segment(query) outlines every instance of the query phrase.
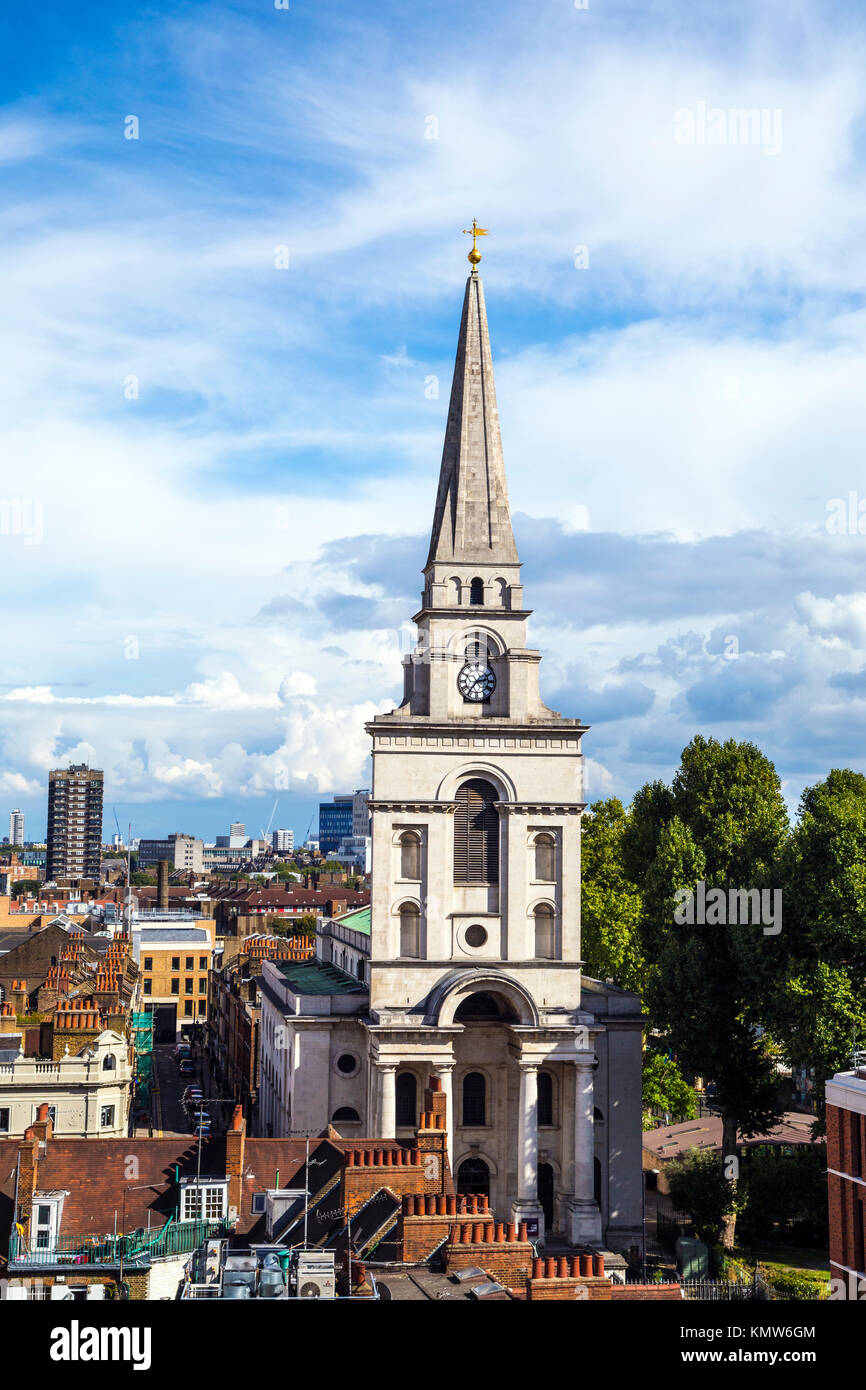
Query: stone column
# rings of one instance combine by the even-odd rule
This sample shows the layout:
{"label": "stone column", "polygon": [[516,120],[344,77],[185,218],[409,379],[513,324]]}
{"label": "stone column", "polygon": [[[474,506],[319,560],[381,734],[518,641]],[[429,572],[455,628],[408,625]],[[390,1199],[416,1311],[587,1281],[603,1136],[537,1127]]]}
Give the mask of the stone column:
{"label": "stone column", "polygon": [[540,1242],[544,1236],[544,1223],[543,1212],[537,1197],[538,1138],[537,1115],[538,1063],[520,1062],[520,1090],[517,1132],[517,1175],[518,1191],[516,1199],[512,1205],[512,1221],[517,1222],[537,1222],[537,1235],[531,1237]]}
{"label": "stone column", "polygon": [[377,1063],[377,1068],[379,1079],[379,1136],[385,1138],[394,1138],[396,1127],[396,1091],[395,1082],[396,1064],[387,1064]]}
{"label": "stone column", "polygon": [[453,1100],[453,1079],[454,1063],[444,1063],[435,1065],[436,1074],[441,1078],[443,1093],[446,1099],[447,1139],[447,1151],[449,1166],[456,1183],[456,1176],[453,1171],[454,1157],[454,1136],[456,1121]]}
{"label": "stone column", "polygon": [[577,1245],[587,1243],[600,1244],[602,1237],[600,1212],[594,1197],[594,1129],[593,1066],[589,1060],[580,1060],[575,1063],[574,1125],[574,1191],[567,1203],[567,1232],[570,1243]]}

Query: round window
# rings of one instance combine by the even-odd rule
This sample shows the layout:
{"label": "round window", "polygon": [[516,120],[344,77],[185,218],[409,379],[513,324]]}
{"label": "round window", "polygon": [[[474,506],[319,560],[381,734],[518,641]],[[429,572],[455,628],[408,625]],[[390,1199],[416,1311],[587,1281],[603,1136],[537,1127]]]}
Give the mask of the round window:
{"label": "round window", "polygon": [[337,1067],[340,1072],[345,1075],[352,1075],[358,1068],[358,1061],[354,1054],[348,1053],[342,1053],[337,1060]]}
{"label": "round window", "polygon": [[471,947],[480,947],[484,945],[488,938],[488,934],[485,928],[480,924],[475,923],[469,926],[465,933],[465,942]]}

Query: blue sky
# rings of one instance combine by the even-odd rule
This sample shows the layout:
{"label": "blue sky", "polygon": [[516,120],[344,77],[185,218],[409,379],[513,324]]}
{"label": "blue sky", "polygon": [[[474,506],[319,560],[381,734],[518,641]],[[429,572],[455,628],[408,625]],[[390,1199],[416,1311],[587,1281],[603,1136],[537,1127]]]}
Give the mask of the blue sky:
{"label": "blue sky", "polygon": [[[862,766],[866,712],[866,504],[863,452],[866,247],[864,18],[855,5],[550,3],[262,4],[20,6],[2,18],[0,444],[4,475],[0,559],[11,604],[0,700],[0,790],[42,835],[48,768],[81,757],[106,770],[106,803],[140,835],[187,828],[211,837],[239,817],[257,832],[279,800],[274,822],[304,833],[319,796],[368,784],[366,718],[393,705],[426,553],[472,216],[490,227],[484,271],[511,500],[547,700],[588,722],[589,795],[630,795],[647,777],[668,776],[695,731],[757,740],[776,760],[790,804],[832,765]],[[708,111],[725,138],[699,139]],[[840,501],[856,524],[834,525]]]}

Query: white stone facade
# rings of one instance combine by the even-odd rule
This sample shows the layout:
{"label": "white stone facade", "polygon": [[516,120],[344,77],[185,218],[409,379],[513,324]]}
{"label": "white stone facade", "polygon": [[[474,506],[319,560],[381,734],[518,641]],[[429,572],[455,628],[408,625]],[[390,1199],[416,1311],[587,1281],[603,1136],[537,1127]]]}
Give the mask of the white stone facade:
{"label": "white stone facade", "polygon": [[55,1134],[59,1137],[118,1138],[127,1135],[133,1076],[126,1040],[112,1030],[106,1030],[78,1055],[68,1055],[55,1062],[21,1055],[0,1063],[0,1137],[21,1137],[37,1117],[37,1108],[45,1102],[51,1107]]}
{"label": "white stone facade", "polygon": [[[641,1017],[637,997],[582,977],[580,933],[580,821],[583,808],[582,741],[587,727],[546,707],[539,694],[540,653],[529,648],[519,562],[511,528],[481,281],[473,272],[467,285],[436,509],[414,651],[404,662],[404,698],[399,708],[367,725],[373,744],[372,832],[373,876],[368,996],[333,999],[293,999],[291,1010],[273,1002],[272,1030],[283,1023],[290,1061],[283,1057],[281,1132],[322,1129],[342,1105],[359,1113],[360,1133],[410,1138],[428,1075],[438,1072],[448,1101],[450,1157],[459,1189],[488,1191],[498,1219],[528,1220],[541,1239],[548,1225],[572,1241],[625,1249],[641,1240]],[[331,1082],[345,1053],[358,1057],[357,1071]],[[263,1027],[263,1051],[273,1046]]]}

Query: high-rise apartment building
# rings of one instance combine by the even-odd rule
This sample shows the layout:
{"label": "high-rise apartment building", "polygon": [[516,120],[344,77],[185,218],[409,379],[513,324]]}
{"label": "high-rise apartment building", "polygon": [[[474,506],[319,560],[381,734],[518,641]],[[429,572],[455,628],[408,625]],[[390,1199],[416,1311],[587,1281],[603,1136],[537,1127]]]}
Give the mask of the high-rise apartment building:
{"label": "high-rise apartment building", "polygon": [[272,832],[272,847],[275,852],[280,853],[292,853],[294,850],[294,832],[289,829],[281,828]]}
{"label": "high-rise apartment building", "polygon": [[98,878],[102,836],[103,791],[103,772],[82,764],[49,771],[46,874],[48,880],[70,877]]}
{"label": "high-rise apartment building", "polygon": [[24,846],[24,814],[20,809],[16,808],[10,813],[9,824],[9,843],[13,846]]}

